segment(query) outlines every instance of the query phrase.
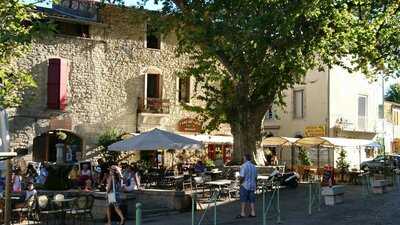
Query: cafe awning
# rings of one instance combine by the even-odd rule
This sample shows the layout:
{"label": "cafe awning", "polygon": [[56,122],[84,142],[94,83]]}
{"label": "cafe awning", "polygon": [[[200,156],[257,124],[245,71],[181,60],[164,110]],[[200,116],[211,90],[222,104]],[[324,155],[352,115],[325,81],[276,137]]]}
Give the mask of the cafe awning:
{"label": "cafe awning", "polygon": [[154,150],[183,149],[202,149],[202,142],[189,138],[170,132],[162,130],[156,128],[150,131],[142,133],[136,136],[120,141],[108,146],[108,151],[124,151],[147,150]]}
{"label": "cafe awning", "polygon": [[215,135],[201,134],[197,134],[199,135],[181,135],[198,141],[199,141],[203,143],[212,144],[228,144],[233,145],[233,136]]}
{"label": "cafe awning", "polygon": [[305,137],[307,138],[303,138],[296,141],[295,144],[303,146],[316,146],[318,145],[326,147],[358,147],[362,146],[367,147],[380,147],[380,144],[379,144],[372,140],[362,139],[337,138],[327,137]]}
{"label": "cafe awning", "polygon": [[298,138],[282,137],[270,137],[263,139],[263,140],[261,144],[263,146],[279,146],[286,145],[288,146],[293,144],[298,140],[299,140]]}

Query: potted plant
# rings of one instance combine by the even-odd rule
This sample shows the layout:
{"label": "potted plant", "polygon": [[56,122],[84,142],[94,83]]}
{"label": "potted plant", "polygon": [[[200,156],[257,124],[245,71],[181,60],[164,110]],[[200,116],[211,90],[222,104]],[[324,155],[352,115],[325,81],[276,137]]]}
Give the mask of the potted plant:
{"label": "potted plant", "polygon": [[210,159],[206,159],[205,161],[205,165],[207,169],[207,171],[211,171],[214,167],[215,169],[215,166],[214,161]]}
{"label": "potted plant", "polygon": [[344,176],[348,171],[350,165],[349,164],[347,160],[347,154],[345,150],[343,149],[341,149],[340,153],[339,151],[339,156],[337,162],[336,160],[337,166],[341,175],[341,180],[343,183],[344,177]]}
{"label": "potted plant", "polygon": [[299,150],[298,158],[300,162],[300,165],[298,167],[299,173],[303,176],[306,169],[310,169],[309,168],[312,164],[309,154],[302,146]]}

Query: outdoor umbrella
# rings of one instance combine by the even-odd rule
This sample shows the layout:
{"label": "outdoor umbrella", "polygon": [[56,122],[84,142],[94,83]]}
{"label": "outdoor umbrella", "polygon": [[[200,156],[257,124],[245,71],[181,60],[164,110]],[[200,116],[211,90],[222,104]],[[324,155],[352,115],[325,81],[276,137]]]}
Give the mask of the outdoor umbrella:
{"label": "outdoor umbrella", "polygon": [[148,132],[141,133],[140,135],[120,141],[108,146],[108,150],[113,151],[128,151],[142,150],[175,149],[199,149],[203,148],[202,142],[191,139],[177,134],[162,130],[156,128]]}

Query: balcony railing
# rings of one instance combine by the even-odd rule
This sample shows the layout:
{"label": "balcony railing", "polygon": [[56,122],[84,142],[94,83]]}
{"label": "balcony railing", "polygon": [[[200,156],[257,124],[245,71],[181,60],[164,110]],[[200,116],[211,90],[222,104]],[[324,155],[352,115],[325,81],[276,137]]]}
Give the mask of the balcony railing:
{"label": "balcony railing", "polygon": [[145,98],[139,97],[138,100],[138,111],[141,113],[155,113],[168,114],[169,112],[170,102],[168,99],[152,98]]}

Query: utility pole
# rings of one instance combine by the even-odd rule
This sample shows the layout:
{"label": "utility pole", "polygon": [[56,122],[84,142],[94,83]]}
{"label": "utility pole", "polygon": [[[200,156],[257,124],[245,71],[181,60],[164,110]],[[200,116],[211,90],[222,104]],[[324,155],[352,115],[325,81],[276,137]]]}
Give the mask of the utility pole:
{"label": "utility pole", "polygon": [[[5,201],[4,218],[4,225],[10,225],[11,217],[11,197],[10,199],[11,191],[11,169],[10,171],[11,165],[11,160],[7,158],[6,162],[5,175],[6,176],[4,197]],[[9,142],[10,138],[8,132],[8,119],[6,111],[4,109],[0,108],[0,136],[1,140],[0,149],[1,153],[5,153],[8,152],[9,148]]]}

